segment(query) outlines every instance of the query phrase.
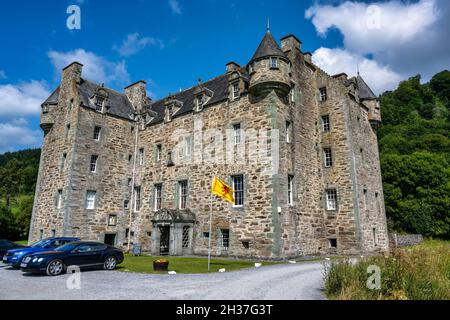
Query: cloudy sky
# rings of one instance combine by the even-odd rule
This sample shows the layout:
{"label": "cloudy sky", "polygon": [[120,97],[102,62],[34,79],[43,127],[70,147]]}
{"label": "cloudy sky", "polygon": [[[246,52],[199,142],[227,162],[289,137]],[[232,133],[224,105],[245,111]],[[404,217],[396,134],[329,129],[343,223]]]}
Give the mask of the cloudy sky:
{"label": "cloudy sky", "polygon": [[[395,88],[399,81],[420,73],[426,82],[434,74],[450,67],[450,0],[345,1],[335,0],[320,1],[281,0],[275,1],[253,0],[108,0],[3,0],[0,5],[0,32],[2,43],[0,54],[0,153],[32,147],[39,147],[42,141],[42,132],[39,127],[40,105],[58,85],[62,68],[74,60],[84,63],[83,77],[106,85],[119,91],[132,82],[143,79],[147,81],[148,93],[152,98],[157,99],[195,84],[198,78],[207,80],[223,73],[227,62],[233,60],[244,66],[252,56],[265,32],[267,16],[271,17],[271,33],[278,39],[292,32],[303,41],[303,52],[312,51],[314,62],[331,74],[345,72],[352,77],[358,70],[377,94]],[[67,12],[70,5],[78,5],[81,14],[80,29],[70,30],[67,26],[67,20],[73,11]]]}

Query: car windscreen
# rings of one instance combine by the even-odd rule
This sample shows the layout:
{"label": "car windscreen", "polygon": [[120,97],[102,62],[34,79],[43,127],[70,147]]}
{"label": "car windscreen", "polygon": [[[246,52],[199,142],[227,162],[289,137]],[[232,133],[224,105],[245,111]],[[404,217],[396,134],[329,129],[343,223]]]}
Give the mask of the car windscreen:
{"label": "car windscreen", "polygon": [[31,246],[31,247],[36,248],[43,248],[48,245],[50,244],[50,240],[41,240],[37,242],[32,245]]}
{"label": "car windscreen", "polygon": [[78,244],[74,243],[68,243],[66,244],[65,244],[56,248],[55,250],[58,251],[70,251],[74,249]]}

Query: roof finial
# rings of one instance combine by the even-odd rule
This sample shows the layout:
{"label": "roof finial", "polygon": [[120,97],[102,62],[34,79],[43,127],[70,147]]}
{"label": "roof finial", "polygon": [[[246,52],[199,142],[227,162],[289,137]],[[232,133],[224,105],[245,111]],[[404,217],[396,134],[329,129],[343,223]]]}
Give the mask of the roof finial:
{"label": "roof finial", "polygon": [[359,63],[357,63],[357,75],[360,76],[359,65]]}
{"label": "roof finial", "polygon": [[267,17],[267,32],[270,33],[270,19],[271,18]]}

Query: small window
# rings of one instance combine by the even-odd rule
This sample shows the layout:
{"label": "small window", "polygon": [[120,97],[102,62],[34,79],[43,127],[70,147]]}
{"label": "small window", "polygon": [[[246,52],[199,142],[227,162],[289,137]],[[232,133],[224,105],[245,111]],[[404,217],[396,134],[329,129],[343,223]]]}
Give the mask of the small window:
{"label": "small window", "polygon": [[161,184],[157,184],[155,185],[154,194],[154,210],[157,211],[161,209],[162,205],[162,186]]}
{"label": "small window", "polygon": [[324,161],[324,166],[328,168],[333,166],[332,152],[331,148],[325,148],[323,149]]}
{"label": "small window", "polygon": [[182,235],[182,248],[189,248],[190,246],[190,227],[188,226],[183,226]]}
{"label": "small window", "polygon": [[325,132],[329,132],[330,130],[330,120],[329,115],[325,115],[321,117],[322,127],[322,131]]}
{"label": "small window", "polygon": [[105,103],[105,98],[100,96],[98,96],[97,95],[95,104],[96,110],[96,111],[101,112],[103,111],[104,101]]}
{"label": "small window", "polygon": [[234,145],[239,145],[241,141],[241,125],[239,124],[234,124],[233,127],[233,138]]}
{"label": "small window", "polygon": [[130,153],[128,156],[128,162],[131,162],[133,158],[133,157]]}
{"label": "small window", "polygon": [[209,232],[203,232],[203,237],[205,238],[209,238],[209,234],[210,236]]}
{"label": "small window", "polygon": [[68,124],[66,125],[65,134],[65,139],[67,139],[70,131],[70,126],[71,128],[70,124]]}
{"label": "small window", "polygon": [[197,102],[197,111],[201,111],[203,109],[204,103],[204,98],[203,94],[198,94],[196,98]]}
{"label": "small window", "polygon": [[178,186],[179,204],[179,209],[186,209],[187,203],[188,189],[187,181],[179,181]]}
{"label": "small window", "polygon": [[272,57],[270,61],[270,68],[275,69],[279,68],[278,67],[278,58],[274,57]]}
{"label": "small window", "polygon": [[142,187],[138,186],[134,188],[134,212],[139,212],[141,208],[141,188]]}
{"label": "small window", "polygon": [[233,83],[233,99],[238,99],[240,96],[240,86],[239,82],[235,82],[237,83]]}
{"label": "small window", "polygon": [[56,205],[57,209],[61,209],[62,208],[63,196],[63,189],[62,191],[61,189],[57,191],[57,201]]}
{"label": "small window", "polygon": [[372,228],[372,233],[374,246],[377,246],[377,239],[376,232],[376,228]]}
{"label": "small window", "polygon": [[244,249],[249,249],[249,241],[242,241],[242,246],[243,244]]}
{"label": "small window", "polygon": [[360,148],[361,163],[362,162],[364,165],[365,161],[365,156],[363,148]]}
{"label": "small window", "polygon": [[116,226],[117,224],[117,216],[115,215],[109,215],[108,220],[108,226]]}
{"label": "small window", "polygon": [[[56,235],[56,229],[52,229],[51,231],[52,237],[55,237]],[[55,245],[58,246],[60,245]]]}
{"label": "small window", "polygon": [[96,191],[88,190],[86,196],[86,209],[91,210],[95,209],[96,193]]}
{"label": "small window", "polygon": [[127,186],[130,187],[132,186],[132,178],[128,178],[127,181]]}
{"label": "small window", "polygon": [[292,137],[291,138],[292,132],[292,126],[290,121],[286,121],[286,143],[291,143]]}
{"label": "small window", "polygon": [[327,190],[326,193],[326,207],[328,211],[336,211],[337,209],[337,191],[334,189],[330,190]]}
{"label": "small window", "polygon": [[99,141],[100,140],[101,132],[102,128],[98,126],[95,126],[94,131],[93,138],[95,141]]}
{"label": "small window", "polygon": [[221,244],[222,250],[228,251],[229,247],[229,229],[220,229],[221,240]]}
{"label": "small window", "polygon": [[61,160],[61,165],[60,170],[62,171],[64,170],[67,157],[67,154],[65,153],[64,152]]}
{"label": "small window", "polygon": [[288,175],[288,195],[287,193],[288,199],[288,204],[291,206],[293,206],[294,202],[293,192],[294,188],[294,176],[292,175]]}
{"label": "small window", "polygon": [[244,205],[244,179],[243,175],[237,175],[232,177],[234,194],[235,202],[235,206],[239,207]]}
{"label": "small window", "polygon": [[44,232],[43,229],[40,229],[39,234],[40,232],[39,239],[40,240],[44,239],[43,238],[43,236]]}
{"label": "small window", "polygon": [[139,165],[143,165],[144,163],[144,148],[140,148],[139,151]]}
{"label": "small window", "polygon": [[329,248],[337,248],[337,239],[336,239],[332,238],[334,239],[329,239]]}
{"label": "small window", "polygon": [[184,138],[184,146],[183,150],[184,150],[183,156],[186,157],[190,157],[192,152],[192,136],[189,136]]}
{"label": "small window", "polygon": [[124,200],[124,209],[129,209],[129,200],[127,199],[128,200]]}
{"label": "small window", "polygon": [[161,161],[162,153],[162,146],[163,145],[160,144],[156,145],[156,162],[160,162]]}
{"label": "small window", "polygon": [[364,196],[364,209],[367,210],[368,208],[368,190],[366,189],[363,190]]}
{"label": "small window", "polygon": [[90,165],[90,172],[95,173],[97,171],[97,167],[98,157],[97,155],[93,155],[91,156]]}
{"label": "small window", "polygon": [[289,94],[289,98],[290,102],[295,102],[295,90],[296,88],[294,83],[291,83],[291,89]]}
{"label": "small window", "polygon": [[327,100],[327,88],[325,87],[323,87],[319,89],[320,101],[323,102]]}

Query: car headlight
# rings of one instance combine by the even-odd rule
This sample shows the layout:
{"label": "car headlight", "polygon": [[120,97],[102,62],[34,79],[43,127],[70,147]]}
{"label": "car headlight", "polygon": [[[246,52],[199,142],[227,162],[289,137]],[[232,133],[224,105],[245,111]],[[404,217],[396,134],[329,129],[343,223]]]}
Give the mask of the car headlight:
{"label": "car headlight", "polygon": [[23,254],[22,252],[17,252],[12,255],[15,257],[17,257]]}
{"label": "car headlight", "polygon": [[38,262],[42,262],[44,259],[45,258],[40,258],[36,257],[32,259],[33,264],[34,263]]}

